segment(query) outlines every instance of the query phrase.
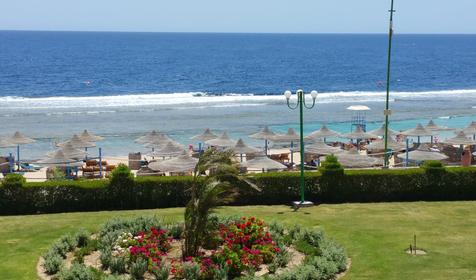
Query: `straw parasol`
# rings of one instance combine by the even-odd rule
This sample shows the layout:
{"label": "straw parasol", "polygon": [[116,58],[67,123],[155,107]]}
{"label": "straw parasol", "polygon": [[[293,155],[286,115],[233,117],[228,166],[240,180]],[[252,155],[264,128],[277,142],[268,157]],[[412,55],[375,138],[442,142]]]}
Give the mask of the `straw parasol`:
{"label": "straw parasol", "polygon": [[204,142],[207,144],[211,146],[213,146],[225,148],[229,148],[235,146],[236,142],[237,141],[233,140],[229,137],[227,132],[225,131],[220,137],[206,141]]}
{"label": "straw parasol", "polygon": [[245,162],[241,163],[241,166],[251,169],[264,170],[266,171],[271,170],[283,170],[288,168],[283,164],[279,162],[273,160],[269,158],[264,154],[260,154],[255,157],[255,158]]}
{"label": "straw parasol", "polygon": [[7,139],[7,141],[16,145],[17,145],[17,156],[18,170],[20,170],[21,163],[20,158],[20,145],[33,143],[37,141],[33,139],[25,136],[19,132],[17,130],[11,138]]}
{"label": "straw parasol", "polygon": [[7,139],[3,138],[0,138],[0,148],[5,148],[14,147],[17,145],[11,142]]}
{"label": "straw parasol", "polygon": [[451,131],[455,129],[447,127],[443,126],[439,126],[432,120],[431,119],[425,127],[426,130],[431,131],[439,132],[440,131]]}
{"label": "straw parasol", "polygon": [[[80,159],[86,156],[88,154],[85,151],[74,148],[71,143],[66,143],[66,144],[62,146],[59,150],[61,150],[66,158],[75,159]],[[56,151],[53,151],[53,152],[46,153],[48,157],[54,157]]]}
{"label": "straw parasol", "polygon": [[185,149],[182,145],[174,141],[168,141],[163,147],[148,154],[149,156],[168,157],[178,156],[184,153]]}
{"label": "straw parasol", "polygon": [[476,141],[471,139],[472,138],[468,138],[463,131],[460,131],[455,137],[448,139],[446,139],[443,143],[451,145],[476,145]]}
{"label": "straw parasol", "polygon": [[426,129],[419,123],[415,128],[403,131],[401,134],[407,136],[419,137],[424,136],[433,136],[434,134],[435,133],[431,131]]}
{"label": "straw parasol", "polygon": [[288,128],[288,129],[287,133],[283,134],[277,134],[275,135],[271,138],[269,139],[275,142],[291,142],[298,141],[300,140],[300,136],[297,134],[293,128]]}
{"label": "straw parasol", "polygon": [[142,143],[145,147],[154,149],[156,148],[160,149],[164,147],[168,142],[173,142],[177,145],[181,145],[179,143],[175,141],[165,134],[161,133],[155,133],[157,134],[152,134],[146,139],[147,141]]}
{"label": "straw parasol", "polygon": [[37,161],[36,163],[41,165],[54,166],[67,166],[83,164],[77,162],[77,160],[67,158],[61,150],[57,150],[51,157],[41,160]]}
{"label": "straw parasol", "polygon": [[467,127],[463,129],[464,133],[469,135],[473,135],[473,139],[475,139],[476,133],[476,121],[474,121],[470,123]]}
{"label": "straw parasol", "polygon": [[135,140],[136,143],[143,144],[155,141],[158,139],[162,139],[162,141],[164,137],[167,137],[168,139],[166,140],[170,140],[166,134],[153,130],[145,135],[140,137]]}
{"label": "straw parasol", "polygon": [[265,154],[267,154],[268,150],[268,140],[273,138],[276,134],[267,127],[269,126],[265,126],[262,130],[256,133],[249,135],[250,138],[256,139],[260,139],[265,140]]}
{"label": "straw parasol", "polygon": [[190,138],[190,139],[195,140],[203,141],[203,142],[217,138],[219,137],[216,134],[212,133],[210,129],[208,127],[202,134],[196,135]]}
{"label": "straw parasol", "polygon": [[[380,127],[374,130],[367,132],[374,135],[383,136],[385,135],[385,123],[383,123]],[[400,133],[396,131],[389,128],[388,131],[388,135],[393,136],[394,136]]]}
{"label": "straw parasol", "polygon": [[[320,155],[327,155],[339,153],[344,152],[344,150],[338,147],[334,147],[326,144],[326,143],[321,140],[309,145],[305,145],[305,152]],[[300,147],[297,147],[292,150],[294,151],[300,151]]]}
{"label": "straw parasol", "polygon": [[348,151],[335,154],[335,155],[338,159],[339,162],[345,167],[358,168],[362,168],[371,167],[382,164],[381,160],[378,159],[373,157],[370,157],[366,155],[362,155],[356,150],[358,149],[352,149]]}
{"label": "straw parasol", "polygon": [[418,123],[416,127],[412,129],[407,130],[402,132],[401,134],[407,136],[413,137],[417,137],[418,139],[418,143],[420,143],[420,137],[425,136],[431,136],[435,135],[436,132],[425,129],[422,125],[423,124]]}
{"label": "straw parasol", "polygon": [[313,132],[306,137],[306,140],[314,140],[318,139],[323,138],[324,140],[329,137],[336,137],[340,135],[337,131],[330,130],[326,125],[322,125],[322,127],[318,130]]}
{"label": "straw parasol", "polygon": [[449,157],[439,152],[433,151],[430,150],[427,145],[422,145],[417,149],[413,151],[408,152],[397,155],[398,158],[403,159],[405,160],[408,155],[408,159],[412,161],[417,161],[438,160],[443,160],[448,158]]}
{"label": "straw parasol", "polygon": [[8,139],[8,142],[12,143],[17,145],[28,144],[36,142],[37,141],[33,139],[25,136],[21,133],[17,131],[14,134],[11,138]]}
{"label": "straw parasol", "polygon": [[89,133],[88,130],[85,129],[79,137],[80,137],[80,139],[86,142],[95,142],[104,140],[104,137],[99,136]]}
{"label": "straw parasol", "polygon": [[268,128],[268,126],[265,126],[262,130],[256,133],[249,135],[250,138],[257,139],[263,139],[265,140],[270,139],[276,135],[276,133],[275,133]]}
{"label": "straw parasol", "polygon": [[96,147],[96,144],[91,142],[83,141],[79,136],[75,134],[71,139],[62,143],[58,144],[59,147],[62,147],[68,144],[72,144],[70,145],[74,148],[85,148]]}
{"label": "straw parasol", "polygon": [[[406,149],[406,144],[404,143],[395,141],[393,138],[389,137],[387,143],[387,148],[396,151],[401,151]],[[385,141],[383,140],[375,140],[367,146],[367,150],[372,151],[384,151],[385,149]]]}
{"label": "straw parasol", "polygon": [[242,139],[240,138],[237,142],[234,147],[230,148],[234,151],[235,154],[252,154],[259,153],[260,151],[259,149],[246,145]]}
{"label": "straw parasol", "polygon": [[196,158],[191,157],[188,153],[183,153],[180,156],[169,159],[162,161],[157,161],[149,163],[148,167],[154,171],[171,172],[193,172],[199,160]]}
{"label": "straw parasol", "polygon": [[357,126],[356,130],[353,132],[341,135],[343,136],[341,137],[352,139],[373,139],[378,138],[378,136],[364,131],[361,126]]}

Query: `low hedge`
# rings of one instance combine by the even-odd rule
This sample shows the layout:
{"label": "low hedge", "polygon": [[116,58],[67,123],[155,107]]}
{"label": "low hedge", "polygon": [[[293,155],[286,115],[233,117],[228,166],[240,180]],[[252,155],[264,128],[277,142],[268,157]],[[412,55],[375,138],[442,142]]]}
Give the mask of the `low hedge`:
{"label": "low hedge", "polygon": [[[124,209],[140,209],[174,207],[182,207],[189,199],[187,189],[193,178],[189,176],[176,176],[172,177],[139,177],[126,185],[118,184],[122,187],[112,187],[109,180],[75,181],[55,181],[39,183],[8,184],[0,186],[0,214],[23,214]],[[370,202],[413,201],[425,200],[429,201],[466,200],[476,200],[476,168],[444,168],[442,172],[433,172],[429,169],[420,168],[401,170],[346,170],[344,175],[335,174],[323,176],[317,171],[306,172],[306,199],[319,203]],[[237,205],[284,204],[299,198],[299,173],[279,172],[250,175],[249,180],[256,184],[261,190],[259,191],[247,185],[236,186],[240,189],[240,194],[233,204]]]}

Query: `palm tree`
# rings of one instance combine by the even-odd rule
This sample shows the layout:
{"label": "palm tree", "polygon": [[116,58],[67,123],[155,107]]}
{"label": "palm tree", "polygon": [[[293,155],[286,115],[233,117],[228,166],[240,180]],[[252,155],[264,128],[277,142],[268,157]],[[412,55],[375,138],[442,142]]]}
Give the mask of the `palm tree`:
{"label": "palm tree", "polygon": [[239,177],[239,169],[231,151],[220,151],[213,149],[209,149],[201,156],[193,174],[194,178],[190,190],[191,194],[191,198],[186,207],[185,214],[185,223],[184,238],[183,257],[197,256],[199,249],[203,244],[207,229],[208,219],[214,208],[219,205],[226,204],[232,201],[238,193],[236,189],[233,185],[243,179]]}

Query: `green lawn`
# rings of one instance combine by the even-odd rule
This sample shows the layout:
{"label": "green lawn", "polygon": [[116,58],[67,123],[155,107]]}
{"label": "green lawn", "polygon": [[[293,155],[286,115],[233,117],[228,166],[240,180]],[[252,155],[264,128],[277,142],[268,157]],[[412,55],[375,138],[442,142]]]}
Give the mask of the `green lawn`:
{"label": "green lawn", "polygon": [[[329,235],[345,246],[352,260],[352,268],[344,279],[476,279],[476,202],[453,202],[431,203],[419,202],[414,203],[347,204],[333,205],[323,205],[294,212],[289,207],[281,206],[226,207],[220,210],[219,214],[232,215],[254,215],[268,220],[276,220],[290,225],[297,223],[307,227],[321,227]],[[183,209],[172,209],[58,214],[27,216],[16,216],[0,217],[0,279],[36,279],[36,265],[38,258],[55,239],[68,232],[73,232],[82,227],[95,230],[107,219],[118,216],[130,217],[145,214],[149,215],[156,214],[162,216],[168,221],[181,219]],[[405,255],[404,250],[412,240],[414,232],[417,234],[419,245],[428,250],[428,255],[416,257]]]}

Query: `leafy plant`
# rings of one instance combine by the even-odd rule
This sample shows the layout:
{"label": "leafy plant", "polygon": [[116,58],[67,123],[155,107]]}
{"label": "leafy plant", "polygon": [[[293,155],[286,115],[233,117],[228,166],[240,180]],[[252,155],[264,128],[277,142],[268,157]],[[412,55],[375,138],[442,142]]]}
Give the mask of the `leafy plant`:
{"label": "leafy plant", "polygon": [[7,174],[4,178],[2,182],[2,186],[5,188],[16,189],[20,188],[24,186],[26,182],[26,180],[21,174],[17,174],[13,173],[11,174]]}
{"label": "leafy plant", "polygon": [[160,266],[162,267],[157,267],[153,268],[151,272],[154,276],[156,280],[167,280],[169,277],[170,272],[170,268],[168,266],[164,265]]}
{"label": "leafy plant", "polygon": [[123,257],[113,257],[110,262],[109,267],[112,273],[117,274],[122,274],[126,272],[126,259]]}
{"label": "leafy plant", "polygon": [[43,267],[45,270],[49,275],[53,275],[57,273],[61,268],[63,264],[63,260],[62,256],[55,252],[50,250],[50,251],[43,256],[44,260]]}
{"label": "leafy plant", "polygon": [[427,160],[429,161],[424,161],[422,165],[421,166],[425,171],[426,173],[434,175],[439,174],[441,174],[445,172],[445,168],[442,162],[441,161],[433,160]]}
{"label": "leafy plant", "polygon": [[99,280],[100,274],[92,269],[82,264],[74,263],[73,263],[71,267],[68,269],[64,269],[60,271],[59,276],[58,275],[59,280]]}
{"label": "leafy plant", "polygon": [[328,155],[324,161],[322,163],[320,168],[319,169],[320,173],[324,176],[333,176],[331,175],[337,176],[341,176],[344,174],[344,170],[342,166],[338,161],[337,157],[334,155]]}
{"label": "leafy plant", "polygon": [[[208,149],[200,158],[194,172],[194,179],[190,188],[191,198],[186,207],[185,214],[185,223],[183,257],[193,256],[197,256],[200,247],[203,243],[210,213],[215,208],[220,204],[225,204],[232,201],[237,194],[232,185],[234,182],[239,181],[239,171],[236,164],[233,159],[233,155],[231,151],[227,152],[223,152],[212,149]],[[201,176],[208,171],[210,175]]]}
{"label": "leafy plant", "polygon": [[82,247],[86,246],[91,234],[90,232],[83,228],[82,227],[75,235],[76,243],[78,247]]}
{"label": "leafy plant", "polygon": [[148,270],[148,262],[146,259],[142,258],[138,258],[133,262],[131,263],[130,268],[130,273],[133,279],[143,279],[144,277],[145,272]]}

